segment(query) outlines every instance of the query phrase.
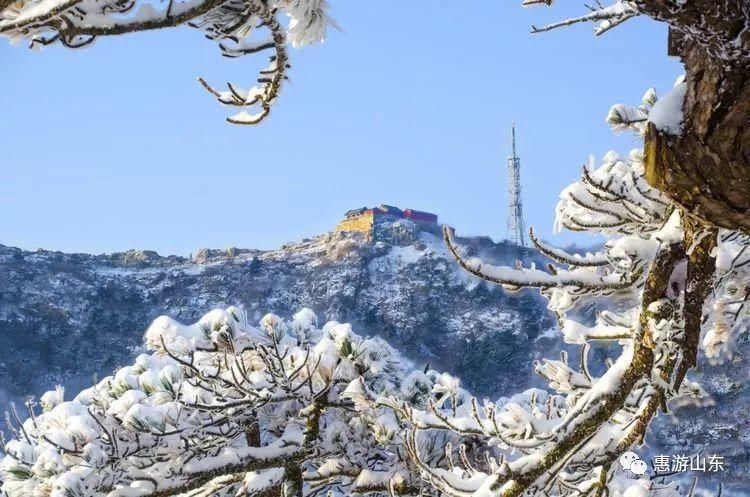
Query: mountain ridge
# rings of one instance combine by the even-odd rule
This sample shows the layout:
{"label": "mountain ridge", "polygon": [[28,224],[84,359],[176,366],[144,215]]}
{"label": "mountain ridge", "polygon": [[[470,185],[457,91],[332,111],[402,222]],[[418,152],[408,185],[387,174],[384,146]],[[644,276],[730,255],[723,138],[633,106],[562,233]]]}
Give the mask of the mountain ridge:
{"label": "mountain ridge", "polygon": [[[0,245],[0,268],[7,277],[0,280],[0,334],[22,352],[16,361],[12,354],[0,352],[0,376],[22,378],[0,387],[7,397],[15,398],[26,393],[38,395],[58,380],[84,385],[84,377],[107,372],[125,360],[125,352],[139,347],[142,331],[161,313],[189,322],[214,307],[241,305],[257,320],[268,311],[289,316],[300,307],[310,307],[327,320],[351,321],[369,333],[384,336],[416,361],[441,362],[441,353],[466,339],[458,340],[460,326],[476,327],[483,319],[517,326],[521,313],[513,306],[524,302],[529,340],[553,324],[543,309],[543,300],[532,292],[510,297],[460,271],[436,235],[419,231],[412,243],[401,245],[367,241],[356,233],[328,233],[270,250],[240,249],[200,249],[192,259],[180,256],[162,256],[152,251],[137,250],[96,255],[42,250],[30,251]],[[489,245],[478,242],[474,249],[498,263],[512,263],[515,252],[506,244]],[[47,364],[53,372],[39,375],[33,381],[21,372],[29,364],[44,372]],[[74,360],[79,353],[99,347],[103,357],[90,354],[83,365]],[[448,336],[447,346],[430,339]],[[510,305],[510,312],[488,311]],[[114,351],[116,343],[124,346],[120,354]],[[495,394],[486,383],[480,390]],[[423,348],[422,338],[434,343]],[[436,320],[425,310],[441,316]],[[519,386],[524,382],[505,382]],[[67,371],[76,371],[73,379]]]}

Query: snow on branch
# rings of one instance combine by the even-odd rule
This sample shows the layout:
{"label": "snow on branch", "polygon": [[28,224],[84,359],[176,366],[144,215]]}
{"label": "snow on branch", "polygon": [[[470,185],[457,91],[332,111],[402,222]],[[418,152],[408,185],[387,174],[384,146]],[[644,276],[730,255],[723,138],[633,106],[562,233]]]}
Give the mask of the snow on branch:
{"label": "snow on branch", "polygon": [[[560,360],[541,360],[534,368],[559,395],[552,397],[534,394],[535,402],[509,402],[479,406],[476,400],[468,399],[457,389],[448,415],[431,405],[428,412],[402,407],[396,412],[413,427],[405,436],[410,455],[426,479],[447,495],[499,494],[504,496],[531,495],[581,495],[598,485],[609,485],[612,464],[622,452],[643,441],[648,424],[658,408],[676,397],[695,394],[694,386],[683,382],[684,365],[690,361],[690,346],[680,338],[691,327],[685,324],[701,309],[695,305],[702,288],[685,282],[684,264],[693,265],[696,274],[701,266],[705,277],[712,277],[710,264],[704,265],[703,260],[711,261],[715,239],[710,233],[694,238],[692,222],[681,223],[677,214],[657,233],[642,232],[651,247],[635,247],[640,256],[652,260],[646,277],[640,284],[641,292],[631,294],[632,308],[619,315],[609,312],[601,313],[595,327],[589,327],[561,315],[561,327],[567,342],[582,344],[580,366],[575,370],[563,352]],[[462,470],[426,464],[420,457],[416,443],[435,430],[448,430],[466,437],[483,436],[488,445],[501,447],[502,453],[480,468],[463,462]],[[602,376],[596,378],[588,368],[589,342],[611,340],[621,342],[623,352]],[[635,241],[633,235],[626,235],[620,240],[606,246],[608,259],[616,259],[616,253]],[[683,230],[694,249],[691,254],[675,231]],[[597,296],[597,288],[581,287],[585,296]],[[454,245],[450,233],[446,238],[449,247]],[[537,403],[538,398],[555,400]]]}
{"label": "snow on branch", "polygon": [[[614,4],[605,7],[600,4],[595,7],[590,7],[591,12],[587,14],[563,20],[543,26],[539,27],[532,25],[531,32],[535,34],[580,23],[589,22],[596,23],[595,34],[600,35],[631,18],[641,14],[636,6],[635,2],[626,0],[617,0]],[[541,4],[551,5],[552,1],[542,0],[524,0],[523,5],[527,6]]]}
{"label": "snow on branch", "polygon": [[724,231],[719,236],[720,240],[716,260],[717,280],[714,289],[713,313],[709,315],[709,321],[706,325],[707,331],[701,342],[707,356],[714,362],[722,362],[730,357],[737,337],[750,326],[750,237],[733,232]]}
{"label": "snow on branch", "polygon": [[[228,57],[234,57],[271,51],[267,67],[258,73],[256,86],[243,91],[230,84],[228,91],[219,92],[200,78],[200,83],[222,104],[246,109],[227,119],[230,123],[247,125],[258,124],[267,117],[286,79],[289,66],[288,44],[298,47],[321,41],[325,37],[326,27],[333,24],[327,14],[328,5],[325,0],[169,0],[164,4],[141,0],[22,0],[15,2],[0,2],[0,35],[15,43],[26,40],[32,48],[58,43],[70,48],[78,48],[92,44],[97,38],[185,25],[201,30],[209,40],[217,42],[222,54]],[[290,20],[286,29],[279,20],[281,13],[286,13]],[[268,32],[266,36],[257,40],[256,33]]]}
{"label": "snow on branch", "polygon": [[669,216],[670,208],[665,197],[646,182],[642,151],[636,149],[626,158],[622,158],[612,151],[605,155],[601,166],[595,170],[590,166],[583,166],[581,181],[570,185],[560,194],[555,225],[558,230],[564,228],[574,231],[583,231],[603,233],[624,233],[642,237],[661,229]]}
{"label": "snow on branch", "polygon": [[[550,264],[547,272],[531,268],[491,266],[476,258],[466,259],[457,245],[452,228],[444,229],[445,242],[460,266],[479,278],[512,290],[537,287],[549,301],[548,308],[556,313],[564,342],[581,345],[579,364],[571,365],[564,351],[559,360],[545,359],[535,363],[535,369],[556,393],[543,405],[536,403],[504,402],[479,404],[456,389],[448,414],[438,405],[422,411],[405,405],[393,408],[412,428],[404,436],[409,455],[427,480],[445,494],[460,497],[471,495],[559,495],[563,496],[604,495],[619,485],[611,467],[618,455],[643,442],[651,419],[659,408],[666,412],[671,401],[683,403],[706,394],[686,377],[702,350],[708,360],[724,360],[731,353],[733,340],[750,325],[750,237],[731,231],[720,232],[694,219],[646,182],[642,150],[635,150],[626,159],[610,151],[598,166],[584,166],[581,179],[564,189],[556,209],[556,227],[604,235],[608,238],[599,254],[575,255],[543,242],[531,230],[530,237],[536,248],[562,267]],[[418,444],[435,431],[450,431],[471,440],[484,439],[488,446],[501,448],[481,465],[471,461],[426,463],[420,454]],[[639,107],[614,106],[607,119],[616,131],[629,128],[642,138],[645,122],[651,118],[660,101],[653,90],[647,91]],[[590,344],[602,341],[615,342],[622,352],[603,375],[596,377],[588,367]],[[595,322],[569,311],[584,303],[599,311]]]}
{"label": "snow on branch", "polygon": [[369,392],[389,392],[422,406],[417,399],[433,386],[437,373],[410,378],[399,355],[382,340],[359,338],[349,326],[333,322],[319,329],[313,312],[304,309],[289,323],[272,314],[265,317],[257,328],[248,325],[244,314],[236,308],[213,311],[189,327],[165,317],[155,320],[144,336],[150,352],[66,402],[61,388],[42,396],[40,413],[33,402],[28,403],[29,418],[9,426],[15,437],[4,445],[5,457],[0,465],[1,490],[9,497],[49,494],[94,497],[163,497],[175,495],[279,495],[283,486],[290,495],[297,495],[303,488],[350,489],[367,493],[395,488],[405,490],[422,486],[404,458],[397,455],[398,427],[390,410],[370,408],[358,412],[349,383],[360,384]]}
{"label": "snow on branch", "polygon": [[534,268],[527,268],[515,269],[507,267],[487,264],[475,257],[467,259],[462,256],[459,248],[455,241],[453,230],[444,226],[444,239],[450,251],[462,267],[471,273],[485,280],[514,290],[524,288],[532,288],[549,289],[555,287],[569,287],[575,290],[585,290],[609,292],[628,288],[634,281],[618,273],[605,274],[593,271],[588,268],[578,268],[550,273]]}
{"label": "snow on branch", "polygon": [[605,254],[600,253],[594,254],[587,254],[584,256],[577,254],[571,254],[559,248],[547,244],[536,237],[532,227],[529,231],[529,236],[533,244],[540,252],[554,260],[555,262],[568,265],[572,267],[592,267],[605,266],[609,264]]}
{"label": "snow on branch", "polygon": [[[582,23],[595,23],[594,33],[598,36],[630,19],[640,15],[646,16],[669,25],[671,33],[679,46],[691,45],[701,47],[709,56],[723,61],[731,65],[737,64],[741,67],[745,67],[750,59],[750,11],[745,0],[616,0],[606,6],[599,0],[595,0],[589,4],[583,4],[588,9],[587,13],[542,26],[532,26],[531,33],[538,33]],[[554,0],[522,0],[522,6],[552,5]]]}
{"label": "snow on branch", "polygon": [[[551,265],[544,271],[534,268],[497,267],[484,263],[478,258],[465,259],[455,241],[452,229],[446,228],[444,234],[446,245],[462,267],[476,276],[510,290],[525,288],[539,288],[550,300],[549,308],[561,318],[579,302],[614,295],[634,297],[645,279],[650,262],[658,250],[659,244],[679,236],[679,220],[672,217],[673,209],[662,195],[645,182],[642,151],[634,151],[625,160],[613,152],[606,154],[599,168],[584,167],[581,180],[563,189],[557,208],[556,224],[558,228],[617,236],[608,240],[600,253],[583,257],[571,254],[542,242],[530,231],[530,238],[539,250],[559,264],[565,264],[567,268]],[[602,337],[623,335],[618,333],[596,334]]]}

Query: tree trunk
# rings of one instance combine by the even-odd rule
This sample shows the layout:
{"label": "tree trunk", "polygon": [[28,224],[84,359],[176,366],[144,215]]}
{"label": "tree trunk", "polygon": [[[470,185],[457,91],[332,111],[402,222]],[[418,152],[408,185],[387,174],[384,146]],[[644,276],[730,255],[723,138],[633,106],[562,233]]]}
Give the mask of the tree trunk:
{"label": "tree trunk", "polygon": [[670,53],[680,55],[686,70],[687,91],[683,107],[683,127],[680,136],[666,134],[650,124],[646,136],[646,178],[650,184],[663,192],[686,211],[704,222],[750,234],[750,3],[746,0],[692,0],[685,2],[662,0],[641,0],[638,7],[646,14],[670,24]]}

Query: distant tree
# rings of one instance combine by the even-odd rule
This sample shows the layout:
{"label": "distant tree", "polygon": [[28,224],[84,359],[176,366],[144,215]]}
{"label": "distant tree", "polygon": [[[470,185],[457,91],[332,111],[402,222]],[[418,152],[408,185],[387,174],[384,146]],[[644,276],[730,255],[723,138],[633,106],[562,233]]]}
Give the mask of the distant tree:
{"label": "distant tree", "polygon": [[260,270],[262,266],[262,263],[260,259],[256,256],[251,259],[251,260],[248,266],[248,270],[250,274],[257,274]]}

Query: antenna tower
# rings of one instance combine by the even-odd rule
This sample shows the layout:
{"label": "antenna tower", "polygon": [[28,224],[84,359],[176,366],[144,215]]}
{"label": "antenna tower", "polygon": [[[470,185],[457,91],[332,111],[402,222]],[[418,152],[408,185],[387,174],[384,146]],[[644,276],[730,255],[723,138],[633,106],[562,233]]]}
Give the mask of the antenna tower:
{"label": "antenna tower", "polygon": [[525,234],[525,227],[523,217],[523,209],[521,196],[520,173],[520,159],[517,155],[516,150],[515,124],[512,125],[512,154],[508,159],[508,198],[507,229],[507,239],[516,245],[526,247]]}

